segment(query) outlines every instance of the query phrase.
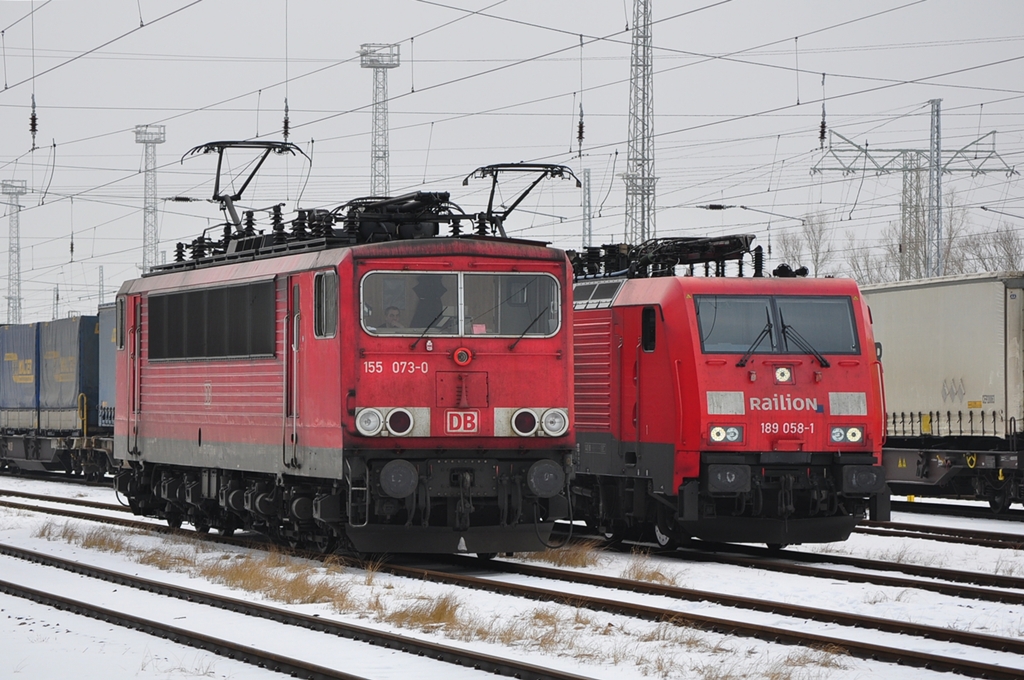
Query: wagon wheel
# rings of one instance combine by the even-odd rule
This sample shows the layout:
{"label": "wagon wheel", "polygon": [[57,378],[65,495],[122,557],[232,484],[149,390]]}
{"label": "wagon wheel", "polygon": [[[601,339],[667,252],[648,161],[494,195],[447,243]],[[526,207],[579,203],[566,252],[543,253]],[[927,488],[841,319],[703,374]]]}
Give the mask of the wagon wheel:
{"label": "wagon wheel", "polygon": [[483,562],[486,562],[492,560],[497,556],[497,552],[485,552],[481,553],[476,553],[477,559]]}
{"label": "wagon wheel", "polygon": [[989,499],[989,504],[994,513],[999,514],[1008,509],[1012,501],[1011,495],[1007,490],[1003,489],[995,492]]}

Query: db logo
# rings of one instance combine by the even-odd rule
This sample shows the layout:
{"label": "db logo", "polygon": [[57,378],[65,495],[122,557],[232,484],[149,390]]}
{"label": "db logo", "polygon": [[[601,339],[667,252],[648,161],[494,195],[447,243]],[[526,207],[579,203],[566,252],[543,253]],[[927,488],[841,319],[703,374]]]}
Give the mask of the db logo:
{"label": "db logo", "polygon": [[445,411],[445,428],[447,434],[464,434],[477,433],[479,429],[479,411]]}

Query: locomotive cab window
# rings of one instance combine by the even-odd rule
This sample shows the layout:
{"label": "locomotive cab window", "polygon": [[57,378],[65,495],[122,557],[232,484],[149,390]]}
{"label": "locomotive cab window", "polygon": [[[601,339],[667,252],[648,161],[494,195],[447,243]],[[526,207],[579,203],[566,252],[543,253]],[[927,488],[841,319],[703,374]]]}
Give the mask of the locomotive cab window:
{"label": "locomotive cab window", "polygon": [[856,354],[860,351],[852,304],[849,296],[748,296],[694,295],[702,348],[705,353],[804,354],[807,347],[823,354]]}
{"label": "locomotive cab window", "polygon": [[318,338],[330,338],[335,336],[337,327],[339,304],[339,279],[336,271],[317,273],[314,278],[314,335]]}
{"label": "locomotive cab window", "polygon": [[459,335],[457,313],[459,294],[459,278],[457,274],[388,272],[374,272],[367,275],[362,281],[362,322],[365,329],[372,334],[389,335]]}
{"label": "locomotive cab window", "polygon": [[559,323],[559,288],[556,280],[546,275],[524,274],[465,274],[465,302],[464,307],[465,335],[530,336],[549,336],[557,330]]}
{"label": "locomotive cab window", "polygon": [[510,337],[529,336],[547,337],[557,332],[560,326],[561,308],[561,291],[556,279],[548,274],[371,272],[363,278],[361,287],[362,325],[367,332],[376,335],[436,335],[445,336],[480,335]]}

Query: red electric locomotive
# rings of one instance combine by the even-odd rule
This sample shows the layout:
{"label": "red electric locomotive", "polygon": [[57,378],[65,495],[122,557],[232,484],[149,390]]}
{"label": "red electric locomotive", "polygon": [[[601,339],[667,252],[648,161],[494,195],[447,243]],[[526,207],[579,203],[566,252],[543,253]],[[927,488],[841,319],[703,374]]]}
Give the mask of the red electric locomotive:
{"label": "red electric locomotive", "polygon": [[[844,540],[885,483],[880,456],[885,431],[881,375],[867,309],[853,280],[762,277],[760,249],[756,250],[754,277],[724,278],[725,262],[748,254],[752,236],[713,239],[659,239],[635,248],[607,246],[573,258],[577,273],[574,295],[576,418],[579,445],[577,476],[573,483],[575,514],[604,533],[621,536],[648,531],[663,545],[693,537],[711,541],[765,543],[773,545]],[[675,265],[690,265],[690,276],[674,276]],[[692,275],[696,263],[705,263],[705,278]],[[716,276],[708,276],[707,263],[713,262]]]}
{"label": "red electric locomotive", "polygon": [[[301,211],[289,231],[276,213],[272,234],[256,234],[252,213],[228,224],[223,240],[214,244],[202,237],[192,244],[194,257],[156,268],[152,274],[123,284],[117,299],[119,314],[115,455],[123,462],[115,483],[137,513],[165,518],[172,526],[188,520],[200,530],[250,528],[290,542],[332,550],[337,542],[360,552],[471,552],[480,554],[542,549],[556,519],[569,515],[567,483],[573,449],[570,267],[564,252],[534,242],[504,238],[503,222],[509,211],[465,215],[442,193],[420,193],[389,199],[360,199],[333,211]],[[566,167],[517,165],[484,167],[475,174],[497,178],[498,172],[529,170],[544,176],[572,175]],[[282,153],[295,148],[279,143],[216,143],[203,148],[220,154],[239,147]],[[215,191],[231,216],[238,198]],[[452,237],[439,237],[439,224],[452,225]]]}

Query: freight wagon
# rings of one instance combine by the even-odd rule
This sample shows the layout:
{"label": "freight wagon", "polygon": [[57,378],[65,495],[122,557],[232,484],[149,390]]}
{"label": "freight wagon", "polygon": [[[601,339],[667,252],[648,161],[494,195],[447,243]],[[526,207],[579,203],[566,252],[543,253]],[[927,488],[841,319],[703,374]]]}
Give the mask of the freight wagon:
{"label": "freight wagon", "polygon": [[996,512],[1021,499],[1021,466],[1019,461],[1024,435],[1024,272],[1002,272],[954,276],[867,286],[862,289],[871,311],[885,375],[888,441],[883,457],[891,491],[900,494],[959,496],[987,500]]}

